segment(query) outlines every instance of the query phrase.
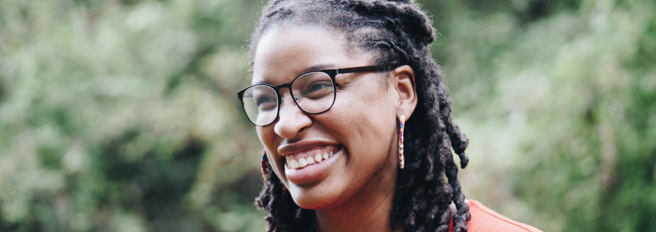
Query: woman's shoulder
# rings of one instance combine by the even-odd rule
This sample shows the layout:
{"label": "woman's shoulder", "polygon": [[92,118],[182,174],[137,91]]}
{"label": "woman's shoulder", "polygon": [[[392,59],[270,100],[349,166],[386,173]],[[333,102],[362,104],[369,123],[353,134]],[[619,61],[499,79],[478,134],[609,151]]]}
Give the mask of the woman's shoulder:
{"label": "woman's shoulder", "polygon": [[[540,232],[542,231],[529,225],[517,222],[505,217],[486,207],[479,202],[474,200],[468,200],[467,204],[468,204],[470,213],[472,218],[467,224],[468,228],[468,231],[473,232]],[[452,227],[450,231],[452,231]]]}

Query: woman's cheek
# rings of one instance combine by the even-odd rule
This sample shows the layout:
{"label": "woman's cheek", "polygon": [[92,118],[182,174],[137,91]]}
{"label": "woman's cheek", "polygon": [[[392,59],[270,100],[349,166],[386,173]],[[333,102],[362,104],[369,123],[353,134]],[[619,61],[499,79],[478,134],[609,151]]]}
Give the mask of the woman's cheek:
{"label": "woman's cheek", "polygon": [[257,126],[256,131],[261,142],[264,147],[269,151],[274,151],[275,149],[275,144],[274,146],[275,138],[275,134],[273,131],[273,125],[270,125],[265,127],[261,127]]}
{"label": "woman's cheek", "polygon": [[276,175],[280,177],[280,174],[284,173],[284,167],[278,162],[279,158],[277,154],[277,146],[273,143],[275,143],[275,134],[272,126],[268,126],[264,127],[256,127],[256,131],[261,142],[267,154],[267,158],[269,159],[269,163],[272,167],[274,172],[276,172]]}

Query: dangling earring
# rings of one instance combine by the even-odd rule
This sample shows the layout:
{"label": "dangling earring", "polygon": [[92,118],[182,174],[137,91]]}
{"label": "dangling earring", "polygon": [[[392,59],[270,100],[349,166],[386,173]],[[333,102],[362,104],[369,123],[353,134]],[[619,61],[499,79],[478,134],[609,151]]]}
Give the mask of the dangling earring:
{"label": "dangling earring", "polygon": [[264,151],[264,152],[261,159],[261,171],[264,178],[266,182],[270,184],[270,179],[269,181],[271,169],[269,163],[268,164],[268,159],[266,155],[266,151]]}
{"label": "dangling earring", "polygon": [[406,118],[405,115],[401,115],[399,118],[399,133],[398,137],[399,137],[398,151],[399,165],[400,169],[404,169],[404,160],[405,162],[404,153],[404,137],[403,139],[404,126]]}

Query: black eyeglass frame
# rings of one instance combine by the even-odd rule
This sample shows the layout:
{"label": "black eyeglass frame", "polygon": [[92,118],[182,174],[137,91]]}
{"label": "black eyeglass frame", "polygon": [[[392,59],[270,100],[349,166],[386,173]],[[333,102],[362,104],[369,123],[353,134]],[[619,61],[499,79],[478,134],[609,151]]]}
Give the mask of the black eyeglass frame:
{"label": "black eyeglass frame", "polygon": [[[353,67],[337,69],[314,70],[303,73],[294,78],[291,83],[285,83],[274,86],[266,83],[263,83],[250,86],[241,90],[237,94],[242,106],[242,108],[248,119],[256,126],[267,126],[272,124],[278,119],[282,101],[281,95],[279,91],[284,88],[288,88],[294,102],[297,107],[303,112],[307,114],[321,114],[331,109],[335,102],[336,98],[336,81],[335,79],[338,74],[354,73],[359,72],[381,72],[394,70],[383,66],[361,66],[359,67]],[[297,79],[307,74],[316,72],[322,72],[327,74],[331,80],[333,88],[333,101],[327,109],[320,112],[313,113],[305,111],[297,102],[298,97],[294,96],[293,93],[292,86]],[[257,86],[267,86],[273,88],[277,97],[277,109],[276,116],[270,123],[259,125],[251,120],[246,110],[243,100],[243,95],[247,90]]]}

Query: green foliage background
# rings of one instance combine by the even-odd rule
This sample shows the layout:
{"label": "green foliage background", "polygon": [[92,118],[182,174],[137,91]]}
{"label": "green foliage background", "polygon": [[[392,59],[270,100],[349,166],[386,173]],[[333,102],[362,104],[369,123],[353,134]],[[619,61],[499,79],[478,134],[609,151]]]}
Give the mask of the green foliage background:
{"label": "green foliage background", "polygon": [[[245,47],[263,2],[254,0],[63,0],[41,1],[1,0],[0,5],[0,231],[263,231],[264,221],[252,203],[262,184],[258,169],[261,147],[253,129],[242,113],[234,93],[248,84],[249,62]],[[470,165],[460,176],[466,195],[509,217],[548,231],[656,231],[656,101],[656,2],[649,0],[461,0],[419,1],[433,16],[435,26],[441,34],[432,46],[433,54],[445,71],[454,103],[454,117],[470,139]]]}

